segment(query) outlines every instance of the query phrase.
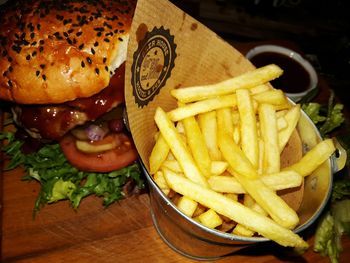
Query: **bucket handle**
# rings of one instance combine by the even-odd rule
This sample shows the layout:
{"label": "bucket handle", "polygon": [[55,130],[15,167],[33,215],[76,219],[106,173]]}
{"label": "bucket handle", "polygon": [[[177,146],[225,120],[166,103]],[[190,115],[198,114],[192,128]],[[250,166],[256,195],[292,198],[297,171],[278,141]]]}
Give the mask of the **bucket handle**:
{"label": "bucket handle", "polygon": [[345,167],[347,159],[347,153],[346,151],[335,137],[332,138],[332,139],[334,143],[336,150],[335,154],[333,154],[332,161],[332,172],[335,173],[341,170]]}

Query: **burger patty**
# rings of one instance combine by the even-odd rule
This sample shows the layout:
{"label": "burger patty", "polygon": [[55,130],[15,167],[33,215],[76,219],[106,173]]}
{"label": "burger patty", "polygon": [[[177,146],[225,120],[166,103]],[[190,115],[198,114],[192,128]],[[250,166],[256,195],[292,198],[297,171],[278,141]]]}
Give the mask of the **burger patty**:
{"label": "burger patty", "polygon": [[50,105],[17,105],[13,107],[14,114],[16,123],[20,126],[24,127],[33,138],[55,140],[57,141],[71,129],[86,122],[95,120],[118,105],[124,102],[124,82],[125,66],[123,63],[111,78],[108,86],[100,92],[91,97],[78,99],[60,104]]}

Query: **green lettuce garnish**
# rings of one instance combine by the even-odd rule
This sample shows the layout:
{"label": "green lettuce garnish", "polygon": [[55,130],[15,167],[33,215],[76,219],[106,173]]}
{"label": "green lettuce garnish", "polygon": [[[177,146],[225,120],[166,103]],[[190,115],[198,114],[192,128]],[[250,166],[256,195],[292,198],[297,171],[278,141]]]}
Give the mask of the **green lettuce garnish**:
{"label": "green lettuce garnish", "polygon": [[337,128],[342,125],[345,120],[342,110],[343,110],[344,106],[343,104],[334,102],[334,93],[332,90],[330,97],[328,101],[328,105],[322,105],[316,102],[307,102],[300,105],[304,111],[310,118],[319,130],[322,137],[324,137]]}
{"label": "green lettuce garnish", "polygon": [[[317,225],[314,244],[314,251],[319,253],[323,256],[327,256],[332,263],[338,263],[340,254],[342,251],[341,237],[345,234],[350,235],[350,180],[346,174],[346,177],[339,178],[334,176],[333,188],[329,206],[330,207],[320,218]],[[303,100],[301,104],[302,108],[319,130],[322,137],[324,138],[331,135],[331,133],[341,126],[344,123],[345,119],[342,112],[344,105],[340,103],[335,103],[334,98],[334,93],[332,90],[327,106],[316,102],[312,102],[309,98],[313,98],[315,94],[312,94]],[[350,145],[349,134],[335,136],[346,151],[348,157],[350,156]],[[349,164],[349,159],[347,157],[347,164]]]}
{"label": "green lettuce garnish", "polygon": [[70,165],[60,148],[59,144],[47,144],[38,151],[30,154],[26,154],[22,153],[21,149],[23,142],[16,139],[14,134],[10,132],[1,132],[0,139],[6,141],[1,150],[11,159],[5,170],[13,169],[19,166],[23,166],[25,170],[25,175],[21,178],[24,180],[37,180],[41,185],[41,189],[34,206],[34,215],[46,204],[53,203],[62,200],[69,200],[74,209],[78,208],[83,198],[93,194],[103,199],[103,205],[107,206],[125,197],[123,190],[123,186],[130,180],[134,181],[139,189],[144,188],[144,183],[139,165],[136,163],[116,171],[105,173],[82,172]]}

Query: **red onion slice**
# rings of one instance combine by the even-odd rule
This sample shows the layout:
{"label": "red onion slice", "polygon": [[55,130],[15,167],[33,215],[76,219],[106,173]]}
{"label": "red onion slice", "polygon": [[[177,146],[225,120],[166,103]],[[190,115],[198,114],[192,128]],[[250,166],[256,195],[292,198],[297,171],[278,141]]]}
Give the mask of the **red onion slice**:
{"label": "red onion slice", "polygon": [[104,128],[97,125],[91,124],[85,130],[86,133],[88,137],[91,141],[97,141],[103,139],[104,137],[108,132],[106,129],[102,129]]}

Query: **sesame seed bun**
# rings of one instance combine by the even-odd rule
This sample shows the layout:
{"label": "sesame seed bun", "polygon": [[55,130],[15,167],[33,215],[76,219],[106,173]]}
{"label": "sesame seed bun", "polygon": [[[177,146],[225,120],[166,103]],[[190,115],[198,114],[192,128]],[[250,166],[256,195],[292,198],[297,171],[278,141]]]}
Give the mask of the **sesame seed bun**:
{"label": "sesame seed bun", "polygon": [[22,104],[55,104],[91,96],[99,92],[107,86],[115,69],[125,61],[128,36],[136,1],[95,1],[91,0],[81,1],[40,1],[19,1],[8,3],[8,6],[0,11],[0,99],[11,101]]}

